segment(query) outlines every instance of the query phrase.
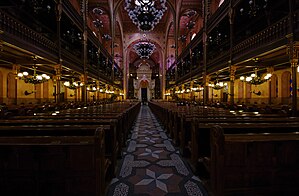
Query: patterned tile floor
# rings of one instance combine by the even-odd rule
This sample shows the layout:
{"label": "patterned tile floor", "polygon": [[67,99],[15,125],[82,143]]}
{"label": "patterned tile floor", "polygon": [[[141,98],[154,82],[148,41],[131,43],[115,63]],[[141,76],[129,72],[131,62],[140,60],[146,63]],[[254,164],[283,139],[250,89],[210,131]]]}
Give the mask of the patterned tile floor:
{"label": "patterned tile floor", "polygon": [[148,106],[142,106],[136,122],[131,132],[131,137],[128,141],[128,147],[124,153],[118,170],[117,177],[113,179],[108,190],[107,195],[120,196],[135,195],[142,196],[153,195],[157,196],[164,195],[173,195],[181,196],[185,195],[200,196],[208,195],[202,185],[200,180],[195,176],[193,174],[187,165],[182,159],[177,149],[175,149],[154,115],[150,110]]}

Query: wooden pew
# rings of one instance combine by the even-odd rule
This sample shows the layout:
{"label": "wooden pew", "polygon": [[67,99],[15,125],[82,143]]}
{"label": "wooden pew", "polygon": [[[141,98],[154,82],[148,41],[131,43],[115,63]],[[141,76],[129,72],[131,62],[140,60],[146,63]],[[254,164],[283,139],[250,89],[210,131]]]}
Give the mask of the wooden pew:
{"label": "wooden pew", "polygon": [[45,132],[50,130],[54,128],[58,129],[62,128],[61,132],[66,132],[81,131],[81,129],[87,132],[89,131],[93,131],[93,129],[100,125],[107,125],[105,129],[107,142],[107,150],[106,154],[111,160],[112,175],[114,174],[116,167],[117,157],[120,156],[121,147],[124,146],[127,138],[128,132],[134,121],[139,111],[140,103],[130,104],[114,104],[113,108],[123,108],[117,112],[111,113],[110,109],[112,104],[109,106],[104,106],[100,108],[104,108],[108,107],[107,112],[102,113],[98,113],[94,112],[97,106],[90,109],[89,107],[88,107],[78,114],[74,114],[77,109],[70,110],[64,111],[60,111],[54,115],[50,114],[42,114],[30,116],[16,116],[7,120],[0,120],[0,129],[2,132],[6,130],[4,129],[19,131],[17,134],[22,134],[22,130],[30,129],[34,129]]}
{"label": "wooden pew", "polygon": [[84,135],[76,134],[64,136],[61,132],[56,132],[57,136],[54,134],[55,130],[52,131],[54,135],[49,136],[41,134],[33,135],[28,133],[27,136],[16,136],[12,131],[11,135],[3,135],[0,131],[0,185],[1,195],[47,195],[51,196],[62,195],[93,195],[95,196],[104,195],[105,189],[105,179],[106,161],[104,157],[105,147],[105,133],[102,127],[99,127],[91,134]]}
{"label": "wooden pew", "polygon": [[0,134],[13,134],[21,136],[26,136],[29,134],[45,134],[50,135],[55,134],[59,130],[63,135],[82,134],[88,134],[93,133],[96,128],[104,124],[105,137],[107,142],[106,145],[106,156],[110,159],[111,163],[111,167],[110,171],[113,176],[116,170],[117,158],[120,155],[120,148],[118,134],[117,125],[117,121],[114,119],[108,119],[86,120],[88,119],[72,121],[62,120],[43,120],[12,120],[14,121],[4,120],[0,121]]}
{"label": "wooden pew", "polygon": [[[213,193],[218,196],[227,195],[299,195],[299,132],[287,133],[252,133],[230,134],[226,134],[222,127],[218,126],[214,126],[211,130],[210,138],[211,140],[211,154],[210,167],[211,173],[210,182]],[[282,132],[289,127],[282,127]]]}
{"label": "wooden pew", "polygon": [[[59,113],[55,113],[55,111],[50,113],[45,113],[28,116],[15,116],[8,119],[11,120],[23,120],[27,119],[34,120],[32,119],[39,120],[46,119],[51,120],[58,119],[65,120],[69,123],[72,121],[76,121],[80,122],[84,119],[85,121],[90,120],[89,123],[93,123],[92,120],[98,121],[97,119],[103,120],[104,119],[108,120],[110,119],[115,120],[114,125],[116,128],[117,135],[116,133],[118,143],[120,147],[118,148],[124,147],[129,133],[129,130],[133,124],[138,113],[140,108],[140,103],[123,103],[119,104],[118,102],[113,104],[109,104],[102,106],[95,106],[78,109],[71,109],[67,110],[59,111]],[[111,111],[112,108],[115,111]],[[116,107],[118,110],[116,111]]]}
{"label": "wooden pew", "polygon": [[[287,132],[299,131],[299,123],[297,118],[296,118],[289,122],[282,119],[243,119],[243,121],[239,119],[228,119],[221,121],[213,121],[209,118],[206,122],[201,119],[195,119],[192,128],[191,139],[188,143],[187,147],[189,151],[191,160],[191,164],[195,172],[198,173],[199,168],[204,164],[205,164],[205,160],[210,158],[211,153],[210,148],[210,141],[209,139],[211,126],[219,125],[225,128],[226,133],[232,134],[247,133],[261,133],[259,132],[276,133],[281,132],[282,128],[288,127],[288,129],[283,129]],[[205,168],[208,169],[208,167]]]}

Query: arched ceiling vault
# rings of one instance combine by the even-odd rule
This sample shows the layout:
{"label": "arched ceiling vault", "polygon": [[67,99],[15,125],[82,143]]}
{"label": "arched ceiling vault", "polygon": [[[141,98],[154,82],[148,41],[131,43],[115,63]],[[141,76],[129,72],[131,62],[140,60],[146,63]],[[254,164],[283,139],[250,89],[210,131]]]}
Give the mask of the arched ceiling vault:
{"label": "arched ceiling vault", "polygon": [[[169,49],[170,45],[174,46],[176,36],[175,35],[176,24],[174,20],[179,19],[178,33],[177,37],[178,39],[180,34],[187,34],[189,30],[186,27],[188,22],[192,20],[198,20],[201,16],[201,1],[197,0],[167,0],[167,10],[161,20],[152,31],[146,33],[146,39],[150,40],[156,44],[157,48],[153,55],[152,60],[162,64],[162,58],[166,58],[174,53],[175,48]],[[100,19],[103,25],[99,29],[100,34],[107,34],[112,35],[110,21],[113,21],[111,17],[115,17],[114,27],[115,31],[114,44],[117,46],[113,52],[118,56],[125,56],[129,57],[133,55],[125,55],[132,50],[132,44],[141,39],[144,33],[139,31],[136,25],[130,19],[127,12],[124,8],[125,0],[89,0],[89,9],[91,14],[95,15],[91,10],[97,7],[101,8],[104,12],[102,14],[92,17]],[[103,40],[106,44],[107,49],[110,53],[109,43],[111,42]],[[135,59],[126,59],[130,62]]]}

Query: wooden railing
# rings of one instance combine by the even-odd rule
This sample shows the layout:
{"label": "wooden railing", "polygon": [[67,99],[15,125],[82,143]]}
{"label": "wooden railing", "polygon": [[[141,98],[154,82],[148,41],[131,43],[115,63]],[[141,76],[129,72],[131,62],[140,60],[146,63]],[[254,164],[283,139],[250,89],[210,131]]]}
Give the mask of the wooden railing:
{"label": "wooden railing", "polygon": [[262,31],[254,35],[240,43],[233,47],[233,56],[247,52],[251,49],[255,49],[266,44],[272,42],[280,40],[278,39],[283,39],[287,35],[289,26],[289,17],[285,17],[280,20]]}
{"label": "wooden railing", "polygon": [[2,39],[5,41],[11,41],[27,43],[22,45],[26,46],[29,43],[34,45],[39,48],[42,48],[42,50],[47,51],[53,54],[56,54],[58,50],[56,44],[52,41],[43,36],[15,19],[11,17],[6,13],[0,10],[0,30],[4,31]]}

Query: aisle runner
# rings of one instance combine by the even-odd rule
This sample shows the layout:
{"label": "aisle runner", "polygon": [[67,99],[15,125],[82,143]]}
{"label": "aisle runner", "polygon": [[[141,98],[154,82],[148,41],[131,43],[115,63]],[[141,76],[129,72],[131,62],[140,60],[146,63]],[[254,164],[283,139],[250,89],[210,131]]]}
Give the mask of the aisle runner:
{"label": "aisle runner", "polygon": [[194,176],[181,157],[178,151],[173,146],[148,106],[142,106],[136,122],[131,132],[132,133],[131,138],[128,142],[128,146],[123,155],[123,158],[117,176],[112,182],[108,191],[108,195],[120,196],[131,195],[152,195],[156,196],[165,195],[189,195],[196,196],[207,195],[198,178]]}

